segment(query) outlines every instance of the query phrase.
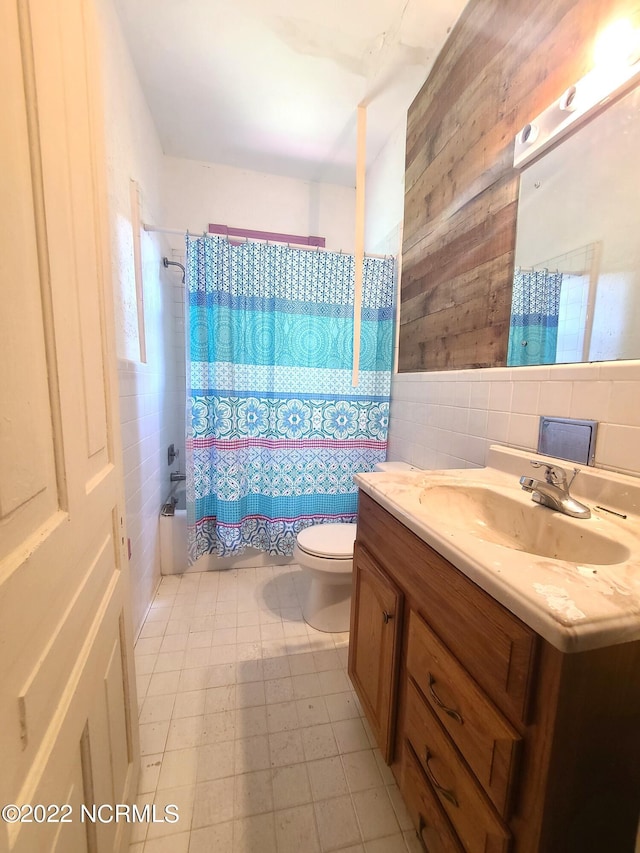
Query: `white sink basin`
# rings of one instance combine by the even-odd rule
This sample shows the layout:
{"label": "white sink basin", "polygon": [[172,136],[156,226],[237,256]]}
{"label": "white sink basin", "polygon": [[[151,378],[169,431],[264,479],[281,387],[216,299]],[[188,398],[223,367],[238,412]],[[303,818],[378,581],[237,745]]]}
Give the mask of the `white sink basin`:
{"label": "white sink basin", "polygon": [[625,545],[592,529],[585,520],[576,520],[535,504],[528,500],[523,501],[518,494],[510,495],[489,486],[462,483],[456,484],[434,484],[423,489],[419,498],[420,507],[429,517],[442,523],[443,527],[463,531],[489,543],[551,559],[591,565],[611,565],[621,563],[629,559],[630,551]]}
{"label": "white sink basin", "polygon": [[[640,638],[640,478],[594,468],[582,468],[571,489],[573,497],[591,509],[591,518],[573,518],[536,503],[520,487],[520,476],[531,473],[531,453],[493,445],[489,450],[486,468],[358,474],[354,478],[358,486],[432,548],[562,652],[584,651]],[[556,465],[559,461],[539,456],[535,460]]]}

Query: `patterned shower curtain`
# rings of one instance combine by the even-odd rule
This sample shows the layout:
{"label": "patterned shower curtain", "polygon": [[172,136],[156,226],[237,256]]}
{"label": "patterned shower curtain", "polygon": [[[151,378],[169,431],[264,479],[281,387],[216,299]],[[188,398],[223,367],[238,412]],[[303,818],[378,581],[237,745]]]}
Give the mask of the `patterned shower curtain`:
{"label": "patterned shower curtain", "polygon": [[552,273],[546,270],[524,272],[516,270],[514,274],[510,328],[507,363],[508,366],[555,364],[556,358],[559,308],[562,274],[558,272]]}
{"label": "patterned shower curtain", "polygon": [[355,521],[357,497],[353,474],[369,470],[386,455],[392,351],[394,259],[364,259],[359,386],[352,387],[354,257],[258,243],[233,245],[221,237],[205,236],[198,239],[187,238],[187,509],[190,563],[206,553],[224,556],[252,547],[276,555],[291,555],[297,533],[306,526],[322,522]]}

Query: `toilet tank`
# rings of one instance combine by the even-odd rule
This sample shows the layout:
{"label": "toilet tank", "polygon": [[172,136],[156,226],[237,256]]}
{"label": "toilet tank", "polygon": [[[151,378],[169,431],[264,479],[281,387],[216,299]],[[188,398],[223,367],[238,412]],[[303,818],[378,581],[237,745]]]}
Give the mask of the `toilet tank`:
{"label": "toilet tank", "polygon": [[402,471],[413,470],[422,470],[417,467],[402,461],[390,461],[386,462],[381,462],[374,465],[373,471],[380,472]]}

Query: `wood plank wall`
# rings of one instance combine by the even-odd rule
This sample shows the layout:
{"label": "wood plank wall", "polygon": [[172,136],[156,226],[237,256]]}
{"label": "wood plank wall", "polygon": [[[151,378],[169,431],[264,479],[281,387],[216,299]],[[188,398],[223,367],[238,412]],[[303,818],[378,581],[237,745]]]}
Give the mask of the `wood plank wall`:
{"label": "wood plank wall", "polygon": [[592,67],[593,40],[609,22],[634,13],[636,0],[470,0],[408,113],[399,349],[400,372],[500,366],[506,364],[518,193],[518,174],[512,167],[514,137],[517,131]]}

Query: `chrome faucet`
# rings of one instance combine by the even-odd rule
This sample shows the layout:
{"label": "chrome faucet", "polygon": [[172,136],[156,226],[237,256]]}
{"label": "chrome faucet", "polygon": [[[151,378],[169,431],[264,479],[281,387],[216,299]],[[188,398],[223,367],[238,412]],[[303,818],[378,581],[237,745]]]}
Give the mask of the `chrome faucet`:
{"label": "chrome faucet", "polygon": [[572,479],[567,482],[567,473],[562,467],[540,462],[536,460],[531,460],[532,467],[545,469],[545,481],[528,477],[524,475],[520,477],[520,483],[524,491],[531,492],[533,501],[547,507],[575,518],[581,518],[588,519],[592,514],[588,507],[571,497],[569,489],[580,469],[574,467]]}

